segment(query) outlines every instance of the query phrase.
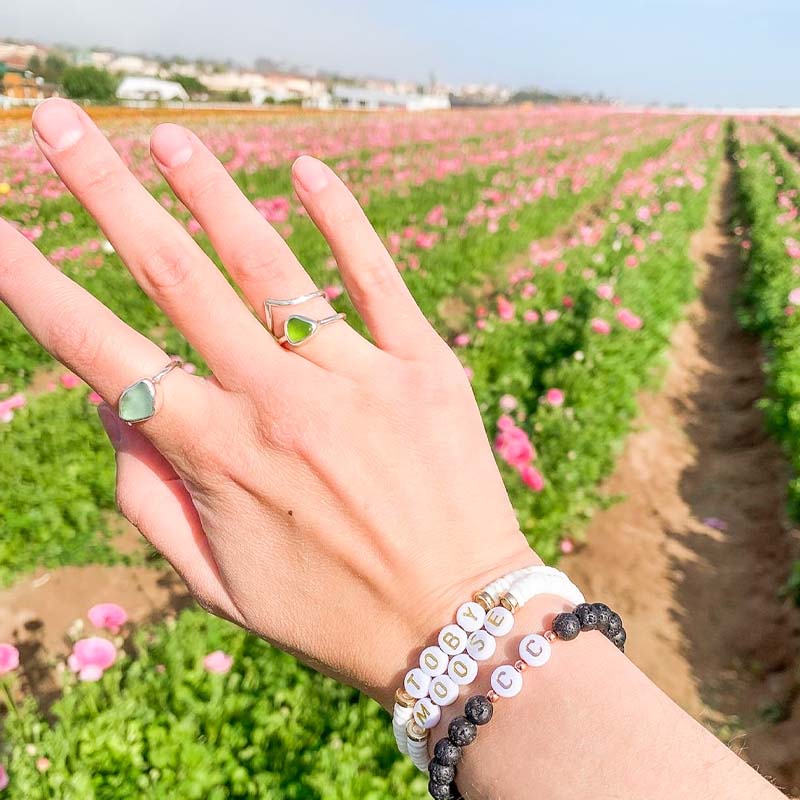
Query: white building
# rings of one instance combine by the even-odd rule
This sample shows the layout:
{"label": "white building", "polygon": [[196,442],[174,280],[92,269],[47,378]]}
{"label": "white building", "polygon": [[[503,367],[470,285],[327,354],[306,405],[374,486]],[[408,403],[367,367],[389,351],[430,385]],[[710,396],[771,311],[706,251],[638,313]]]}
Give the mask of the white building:
{"label": "white building", "polygon": [[189,96],[179,83],[150,77],[138,76],[131,76],[123,79],[117,90],[117,98],[121,100],[140,101],[146,100],[169,101],[189,101]]}
{"label": "white building", "polygon": [[160,65],[155,61],[131,55],[122,55],[107,62],[106,67],[111,72],[143,75],[145,76],[154,77],[158,75],[160,70]]}
{"label": "white building", "polygon": [[[411,111],[434,110],[445,110],[451,107],[449,97],[445,95],[421,94],[402,94],[397,92],[379,91],[357,86],[337,85],[333,87],[330,105],[334,107],[356,110],[372,110],[399,109]],[[320,104],[314,107],[325,107]]]}

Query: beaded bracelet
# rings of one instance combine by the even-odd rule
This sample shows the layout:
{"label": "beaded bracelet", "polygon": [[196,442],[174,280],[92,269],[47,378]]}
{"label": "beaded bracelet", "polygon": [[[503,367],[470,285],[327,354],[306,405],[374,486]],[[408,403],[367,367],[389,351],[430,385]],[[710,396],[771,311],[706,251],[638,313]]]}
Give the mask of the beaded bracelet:
{"label": "beaded bracelet", "polygon": [[456,614],[456,623],[445,626],[439,633],[438,644],[425,648],[420,655],[419,664],[405,675],[404,687],[396,691],[393,718],[393,731],[399,750],[407,754],[422,772],[428,768],[427,744],[428,732],[441,719],[441,708],[456,701],[461,687],[470,685],[478,675],[478,662],[491,658],[496,648],[496,637],[508,634],[513,626],[513,614],[536,595],[553,594],[579,604],[583,602],[583,595],[564,573],[552,567],[536,565],[510,573],[495,580],[473,596],[473,600],[460,606]]}
{"label": "beaded bracelet", "polygon": [[502,698],[514,698],[522,689],[522,673],[529,667],[542,667],[550,660],[551,643],[557,639],[568,641],[575,639],[582,631],[600,631],[624,653],[626,635],[620,616],[603,603],[581,603],[572,612],[555,615],[551,629],[542,634],[534,633],[523,637],[518,645],[519,658],[514,665],[501,665],[493,671],[490,682],[492,689],[485,695],[474,695],[466,701],[463,715],[453,718],[448,727],[448,735],[435,744],[433,757],[428,763],[429,780],[428,791],[435,800],[449,800],[460,797],[455,783],[457,766],[463,754],[463,748],[473,743],[477,737],[478,727],[489,723],[493,716],[495,704]]}

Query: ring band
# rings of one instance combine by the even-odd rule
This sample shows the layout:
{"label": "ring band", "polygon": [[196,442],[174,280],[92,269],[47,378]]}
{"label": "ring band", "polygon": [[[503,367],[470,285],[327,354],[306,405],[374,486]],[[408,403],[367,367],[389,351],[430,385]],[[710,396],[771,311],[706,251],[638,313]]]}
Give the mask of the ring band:
{"label": "ring band", "polygon": [[131,424],[143,422],[152,418],[159,411],[161,404],[161,394],[159,386],[163,379],[173,370],[183,366],[182,358],[174,357],[166,366],[151,377],[138,380],[124,389],[118,401],[118,415],[124,422]]}
{"label": "ring band", "polygon": [[337,321],[345,319],[346,315],[343,311],[318,320],[302,315],[292,315],[288,317],[285,324],[285,334],[276,340],[280,344],[288,344],[294,347],[298,347],[307,342],[317,334],[321,328]]}
{"label": "ring band", "polygon": [[296,305],[318,298],[324,298],[326,293],[322,290],[318,289],[294,298],[286,299],[265,299],[264,302],[266,325],[267,328],[274,338],[278,338],[274,330],[274,321],[272,311],[272,307],[283,307]]}

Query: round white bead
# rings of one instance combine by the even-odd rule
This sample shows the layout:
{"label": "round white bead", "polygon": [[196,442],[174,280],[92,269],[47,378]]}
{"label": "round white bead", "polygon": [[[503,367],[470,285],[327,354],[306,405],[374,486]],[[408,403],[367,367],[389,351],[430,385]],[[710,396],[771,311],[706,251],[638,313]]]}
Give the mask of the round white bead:
{"label": "round white bead", "polygon": [[429,696],[432,701],[440,706],[448,706],[455,702],[459,695],[459,687],[451,678],[446,675],[442,675],[432,679],[429,690]]}
{"label": "round white bead", "polygon": [[456,620],[459,626],[469,633],[478,630],[483,626],[486,614],[485,610],[477,603],[470,601],[460,606],[456,614]]}
{"label": "round white bead", "polygon": [[428,694],[431,681],[431,676],[427,675],[419,668],[414,668],[407,673],[404,680],[404,686],[406,691],[415,699],[420,699]]}
{"label": "round white bead", "polygon": [[472,633],[469,637],[466,650],[469,655],[477,661],[484,661],[489,659],[494,655],[496,648],[496,639],[485,630],[479,630]]}
{"label": "round white bead", "polygon": [[448,675],[456,684],[461,686],[471,684],[477,676],[478,670],[478,664],[473,658],[466,654],[462,653],[452,658],[448,666]]}
{"label": "round white bead", "polygon": [[532,667],[541,667],[549,661],[551,654],[551,645],[545,637],[538,634],[531,634],[524,637],[519,644],[519,656],[526,664]]}
{"label": "round white bead", "polygon": [[449,656],[455,655],[464,651],[467,643],[467,634],[464,629],[455,624],[451,624],[444,627],[439,633],[438,642],[440,648]]}
{"label": "round white bead", "polygon": [[514,623],[514,617],[512,613],[503,607],[498,606],[490,610],[487,614],[484,624],[484,628],[490,633],[495,636],[503,636],[509,633],[513,627]]}
{"label": "round white bead", "polygon": [[440,706],[436,705],[430,698],[423,698],[418,700],[413,709],[412,716],[416,723],[421,727],[427,730],[436,726],[440,720],[442,714]]}
{"label": "round white bead", "polygon": [[498,667],[492,673],[490,682],[492,688],[500,697],[507,698],[511,698],[517,695],[522,690],[523,680],[521,673],[515,669],[512,665],[506,664]]}
{"label": "round white bead", "polygon": [[440,647],[436,646],[431,646],[424,649],[420,656],[420,669],[425,673],[433,678],[446,672],[448,665],[448,657]]}

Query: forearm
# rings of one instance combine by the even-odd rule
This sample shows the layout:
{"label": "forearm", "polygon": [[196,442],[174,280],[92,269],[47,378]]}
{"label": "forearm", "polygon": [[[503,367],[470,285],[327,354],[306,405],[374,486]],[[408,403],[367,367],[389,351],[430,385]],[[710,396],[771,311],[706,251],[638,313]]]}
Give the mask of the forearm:
{"label": "forearm", "polygon": [[[458,787],[468,800],[519,800],[537,797],[549,800],[601,800],[608,797],[629,800],[715,800],[779,798],[784,796],[669,699],[600,633],[584,633],[572,642],[554,641],[551,660],[541,668],[528,668],[523,674],[523,689],[515,698],[498,700],[491,723],[480,728],[476,741],[466,749],[458,771]],[[546,630],[554,612],[567,609],[561,600],[538,597],[517,613],[514,630],[498,643],[497,654],[484,665],[469,694],[487,693],[492,669],[502,663],[513,664],[519,657],[516,647],[524,634]],[[462,713],[466,695],[448,709],[430,739],[431,747],[445,734],[448,720]]]}

